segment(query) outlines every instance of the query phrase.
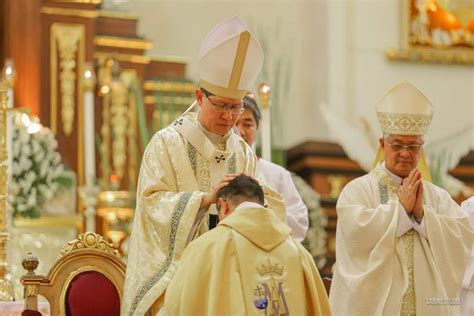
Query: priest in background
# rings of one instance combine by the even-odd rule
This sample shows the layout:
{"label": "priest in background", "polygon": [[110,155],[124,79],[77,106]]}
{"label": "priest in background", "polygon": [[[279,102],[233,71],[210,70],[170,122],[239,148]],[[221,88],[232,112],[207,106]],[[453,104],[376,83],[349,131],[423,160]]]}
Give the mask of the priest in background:
{"label": "priest in background", "polygon": [[407,82],[402,82],[390,90],[377,104],[377,114],[384,135],[378,140],[385,159],[368,174],[352,181],[342,191],[337,203],[336,259],[334,275],[330,293],[331,310],[336,315],[459,315],[459,293],[471,246],[473,235],[467,216],[446,191],[422,179],[424,135],[432,119],[433,109],[431,102],[415,87]]}
{"label": "priest in background", "polygon": [[[268,185],[281,194],[284,200],[287,214],[287,224],[292,230],[293,237],[300,242],[304,240],[309,225],[308,214],[308,210],[297,190],[291,176],[290,172],[284,168],[276,164],[258,157],[258,163],[261,170]],[[259,126],[262,116],[259,108],[255,100],[252,96],[246,95],[243,100],[244,111],[237,121],[236,125],[243,139],[251,146],[255,143]]]}
{"label": "priest in background", "polygon": [[217,193],[220,222],[216,228],[193,241],[184,251],[176,274],[169,286],[165,298],[165,315],[325,315],[330,315],[329,303],[325,289],[311,255],[290,235],[291,229],[276,217],[274,210],[264,207],[264,193],[257,181],[245,175],[239,175],[232,180]]}
{"label": "priest in background", "polygon": [[[247,143],[232,129],[243,110],[242,99],[262,67],[263,53],[260,45],[249,32],[246,25],[236,16],[217,25],[203,41],[199,54],[200,86],[196,91],[196,100],[200,110],[197,114],[187,111],[167,128],[159,131],[153,136],[144,153],[138,181],[137,202],[130,245],[121,314],[132,315],[157,314],[162,308],[166,288],[174,276],[184,249],[190,241],[212,228],[212,214],[217,214],[215,203],[217,190],[241,173],[256,177],[264,184],[263,178],[258,170],[256,158]],[[265,198],[282,222],[286,221],[284,205],[280,195],[265,186]],[[202,249],[200,256],[207,257],[206,249]]]}

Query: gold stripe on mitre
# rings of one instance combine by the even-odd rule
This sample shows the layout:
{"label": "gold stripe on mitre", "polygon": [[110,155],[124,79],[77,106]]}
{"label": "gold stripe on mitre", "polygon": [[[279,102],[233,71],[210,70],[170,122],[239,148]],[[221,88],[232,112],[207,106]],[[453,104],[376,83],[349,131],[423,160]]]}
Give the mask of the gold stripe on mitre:
{"label": "gold stripe on mitre", "polygon": [[240,37],[234,62],[232,72],[230,78],[229,84],[229,88],[238,90],[238,88],[246,58],[248,48],[250,39],[250,33],[247,31],[245,31],[240,34]]}
{"label": "gold stripe on mitre", "polygon": [[[420,170],[423,180],[430,182],[432,182],[432,180],[429,169],[427,165],[425,155],[423,149],[422,150],[421,155],[417,165],[417,168]],[[377,152],[375,160],[373,164],[372,169],[376,167],[380,162],[384,161],[384,155],[383,151],[381,147],[380,146]]]}
{"label": "gold stripe on mitre", "polygon": [[229,88],[218,86],[201,79],[200,83],[201,87],[214,94],[218,96],[233,99],[242,99],[245,95],[247,92],[247,90],[241,90]]}

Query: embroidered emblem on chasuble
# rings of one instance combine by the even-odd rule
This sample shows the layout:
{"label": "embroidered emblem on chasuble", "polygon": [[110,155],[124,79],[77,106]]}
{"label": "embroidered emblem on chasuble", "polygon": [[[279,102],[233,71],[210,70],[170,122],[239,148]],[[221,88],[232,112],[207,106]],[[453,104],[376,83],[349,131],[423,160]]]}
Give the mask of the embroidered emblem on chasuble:
{"label": "embroidered emblem on chasuble", "polygon": [[175,126],[179,124],[180,125],[184,124],[183,123],[183,118],[179,118],[181,119],[176,119],[178,120],[174,121],[173,126]]}
{"label": "embroidered emblem on chasuble", "polygon": [[224,155],[219,155],[221,156],[215,156],[214,158],[218,164],[219,163],[222,161],[225,161],[225,159]]}
{"label": "embroidered emblem on chasuble", "polygon": [[255,299],[254,304],[257,309],[265,310],[265,315],[289,315],[289,311],[284,288],[285,284],[283,278],[286,271],[285,267],[278,262],[278,261],[267,256],[266,261],[256,266],[256,270],[259,276],[259,281],[254,290]]}
{"label": "embroidered emblem on chasuble", "polygon": [[[400,237],[403,243],[405,254],[403,258],[407,268],[408,274],[408,286],[401,300],[401,316],[409,316],[416,315],[416,305],[414,279],[414,230],[412,229]],[[391,199],[398,199],[400,191],[400,186],[389,177],[381,167],[377,167],[370,172],[378,179],[381,203],[386,204]]]}
{"label": "embroidered emblem on chasuble", "polygon": [[212,143],[204,133],[197,126],[197,116],[191,112],[181,117],[173,123],[173,127],[186,139],[188,148],[187,151],[189,160],[197,181],[198,186],[200,191],[209,192],[212,186],[218,184],[227,173],[235,173],[237,168],[236,163],[236,151],[241,150],[240,139],[237,135],[231,134],[226,145],[226,139],[221,143]]}

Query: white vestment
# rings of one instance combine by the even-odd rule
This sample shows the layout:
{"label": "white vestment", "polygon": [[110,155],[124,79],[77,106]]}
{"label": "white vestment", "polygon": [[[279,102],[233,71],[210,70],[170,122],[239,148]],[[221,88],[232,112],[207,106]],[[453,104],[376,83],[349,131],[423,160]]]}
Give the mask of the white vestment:
{"label": "white vestment", "polygon": [[298,241],[304,240],[309,225],[308,214],[308,210],[301,198],[293,182],[290,172],[284,168],[276,164],[260,158],[259,157],[258,162],[267,184],[276,191],[282,195],[285,204],[287,215],[287,224],[292,230],[293,237]]}
{"label": "white vestment", "polygon": [[[462,288],[460,295],[461,303],[461,315],[466,316],[470,315],[474,315],[474,245],[473,245],[468,265],[463,279]],[[470,220],[471,228],[474,229],[474,197],[472,197],[461,204],[462,209],[467,212]]]}
{"label": "white vestment", "polygon": [[225,143],[211,142],[197,122],[196,114],[188,113],[175,120],[170,126],[156,133],[151,140],[144,153],[138,182],[136,207],[130,243],[121,315],[144,315],[152,306],[152,313],[157,312],[162,306],[164,293],[177,268],[182,252],[189,242],[208,230],[209,209],[200,209],[202,197],[223,179],[225,174],[239,172],[255,177],[263,184],[266,201],[282,221],[287,221],[281,196],[264,185],[263,177],[257,167],[256,157],[242,138],[232,131],[223,139]]}
{"label": "white vestment", "polygon": [[334,315],[398,315],[402,314],[433,315],[459,315],[459,293],[473,237],[467,216],[445,191],[430,183],[423,181],[424,195],[424,216],[421,225],[416,226],[412,221],[411,227],[401,223],[406,212],[398,199],[400,184],[396,183],[383,166],[379,165],[368,174],[350,182],[342,191],[337,204],[336,263],[330,294],[330,304]]}

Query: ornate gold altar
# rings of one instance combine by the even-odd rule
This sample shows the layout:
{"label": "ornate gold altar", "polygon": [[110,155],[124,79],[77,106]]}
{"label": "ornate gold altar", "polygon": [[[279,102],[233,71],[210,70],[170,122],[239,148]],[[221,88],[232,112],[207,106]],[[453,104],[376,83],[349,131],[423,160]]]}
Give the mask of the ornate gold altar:
{"label": "ornate gold altar", "polygon": [[434,62],[447,63],[474,64],[474,2],[467,0],[400,0],[401,23],[401,39],[400,48],[391,48],[386,51],[386,58],[394,60],[400,60],[420,62]]}
{"label": "ornate gold altar", "polygon": [[112,241],[114,247],[118,249],[123,256],[126,256],[128,252],[126,240],[130,233],[131,226],[130,224],[133,219],[134,211],[134,195],[128,191],[103,191],[98,195],[97,216],[97,220],[98,230],[102,231],[102,235]]}
{"label": "ornate gold altar", "polygon": [[[84,230],[84,215],[90,214],[88,202],[94,199],[96,230],[115,244],[125,256],[130,222],[133,218],[134,195],[142,153],[152,134],[172,120],[192,102],[195,86],[185,79],[187,58],[168,56],[147,56],[146,52],[152,47],[152,42],[137,34],[138,18],[126,12],[103,10],[102,0],[5,0],[0,2],[0,42],[0,62],[9,57],[14,60],[16,69],[16,83],[14,87],[15,106],[28,106],[44,126],[52,129],[62,161],[75,176],[74,188],[54,201],[49,201],[42,207],[40,219],[17,218],[8,220],[6,209],[0,210],[4,216],[0,218],[0,249],[6,248],[9,238],[8,251],[12,278],[15,282],[16,297],[21,297],[21,288],[17,286],[21,270],[21,256],[28,251],[34,252],[39,258],[41,263],[37,270],[45,274],[54,262],[51,253],[57,253],[64,242],[71,239]],[[84,80],[88,64],[92,66],[89,71],[97,73],[97,83],[90,85]],[[72,207],[72,211],[58,212],[58,205],[65,202]],[[88,163],[93,166],[94,182],[88,183]],[[88,121],[86,102],[92,106],[93,119]],[[87,194],[96,184],[100,186],[101,193]],[[13,224],[8,233],[3,231],[1,224]],[[96,150],[91,159],[86,153],[89,146]],[[0,250],[0,267],[6,260]],[[53,210],[55,215],[47,214],[46,210]],[[92,135],[92,140],[88,143],[87,138]]]}

